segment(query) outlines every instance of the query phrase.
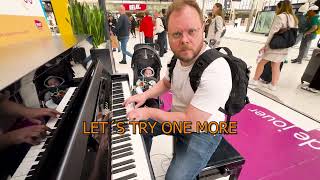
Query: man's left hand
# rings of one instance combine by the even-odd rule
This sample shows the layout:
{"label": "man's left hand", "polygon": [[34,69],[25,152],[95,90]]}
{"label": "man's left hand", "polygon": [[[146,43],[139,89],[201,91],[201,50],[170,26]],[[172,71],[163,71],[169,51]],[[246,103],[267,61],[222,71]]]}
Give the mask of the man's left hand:
{"label": "man's left hand", "polygon": [[128,119],[133,121],[146,120],[150,118],[150,108],[137,108],[139,109],[135,109],[128,113],[127,116]]}
{"label": "man's left hand", "polygon": [[37,119],[47,116],[54,118],[56,117],[60,114],[57,110],[53,109],[45,108],[29,108],[23,113],[24,117],[31,119]]}

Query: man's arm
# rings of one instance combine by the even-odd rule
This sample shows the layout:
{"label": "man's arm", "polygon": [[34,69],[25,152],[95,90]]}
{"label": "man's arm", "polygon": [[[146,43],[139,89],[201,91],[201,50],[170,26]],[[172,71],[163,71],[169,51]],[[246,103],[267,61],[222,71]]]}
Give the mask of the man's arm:
{"label": "man's arm", "polygon": [[308,35],[312,33],[318,29],[318,26],[316,25],[314,25],[304,34]]}
{"label": "man's arm", "polygon": [[210,119],[211,114],[208,113],[197,108],[190,104],[187,108],[185,112],[167,112],[159,109],[153,108],[143,108],[142,107],[143,111],[147,111],[149,118],[153,119],[159,122],[162,122],[167,121],[172,123],[173,122],[187,122],[187,121],[192,123],[192,131],[196,131],[196,126],[197,122],[203,123],[204,122],[208,121],[209,117]]}
{"label": "man's arm", "polygon": [[151,98],[155,98],[161,95],[169,90],[171,86],[169,81],[167,79],[163,78],[163,79],[159,81],[156,85],[149,89],[145,92],[144,91],[144,95],[148,98],[147,99]]}
{"label": "man's arm", "polygon": [[7,99],[6,99],[1,102],[0,103],[0,115],[4,115],[17,118],[21,117],[25,117],[32,121],[34,119],[40,118],[44,116],[55,117],[60,113],[54,109],[44,108],[33,108],[25,107],[24,105],[13,102]]}
{"label": "man's arm", "polygon": [[26,114],[27,108],[24,106],[20,104],[9,101],[11,100],[6,99],[0,102],[0,114],[4,114],[8,116],[15,117],[22,117]]}
{"label": "man's arm", "polygon": [[119,33],[119,32],[123,25],[122,26],[123,21],[123,17],[121,16],[120,16],[117,23],[116,22],[116,27],[115,28],[118,35]]}
{"label": "man's arm", "polygon": [[170,82],[165,78],[161,79],[156,85],[149,89],[145,92],[141,94],[139,94],[132,96],[125,100],[126,101],[122,104],[125,106],[132,103],[137,103],[135,107],[137,108],[144,104],[146,100],[151,98],[155,98],[159,96],[170,89]]}

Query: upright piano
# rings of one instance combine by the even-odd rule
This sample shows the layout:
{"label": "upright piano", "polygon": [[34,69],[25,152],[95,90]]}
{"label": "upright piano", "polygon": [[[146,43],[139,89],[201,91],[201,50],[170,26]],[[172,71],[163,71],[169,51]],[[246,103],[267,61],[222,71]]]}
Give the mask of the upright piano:
{"label": "upright piano", "polygon": [[[27,179],[41,180],[46,179],[72,180],[93,179],[120,180],[133,179],[150,180],[155,179],[149,158],[141,135],[132,133],[132,129],[126,118],[126,112],[131,109],[122,107],[123,100],[131,95],[128,74],[116,74],[111,48],[99,49],[93,49],[89,38],[83,37],[72,38],[73,42],[67,42],[63,39],[56,37],[47,41],[45,46],[41,46],[41,42],[35,43],[32,49],[36,55],[30,55],[29,59],[21,60],[11,67],[20,66],[15,69],[23,69],[16,77],[9,78],[0,83],[0,92],[7,95],[9,100],[34,108],[54,108],[62,114],[55,118],[45,118],[44,122],[52,131],[37,145],[33,146],[26,144],[14,145],[0,152],[1,166],[0,171],[1,179],[10,179],[14,180]],[[46,81],[50,76],[61,77],[63,84],[64,96],[58,101],[53,99],[47,99],[51,89],[46,86]],[[84,130],[84,123],[98,122],[100,121],[110,122],[103,134],[83,133],[90,130],[90,125]],[[118,134],[116,123],[122,121],[126,130],[126,134]],[[7,53],[5,57],[12,60],[19,55],[11,55]],[[22,68],[27,63],[37,63],[26,68]],[[0,74],[3,78],[7,73],[16,74],[8,71]],[[85,60],[86,63],[74,64]],[[77,72],[80,68],[81,72]]]}

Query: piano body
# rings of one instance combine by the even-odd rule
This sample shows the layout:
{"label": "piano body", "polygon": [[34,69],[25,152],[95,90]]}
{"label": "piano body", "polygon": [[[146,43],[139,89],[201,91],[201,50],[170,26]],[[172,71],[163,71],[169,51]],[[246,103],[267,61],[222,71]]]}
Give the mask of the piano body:
{"label": "piano body", "polygon": [[[55,118],[45,119],[46,124],[51,130],[39,145],[32,146],[25,144],[10,147],[4,151],[0,151],[0,159],[4,157],[0,171],[1,179],[40,179],[78,180],[88,179],[124,180],[128,179],[151,180],[155,178],[141,135],[132,133],[132,127],[127,125],[126,113],[127,109],[122,107],[122,101],[131,95],[128,74],[116,74],[112,53],[109,48],[96,50],[91,48],[87,37],[76,37],[71,43],[58,38],[50,40],[42,47],[40,41],[34,44],[33,50],[36,55],[30,55],[28,63],[33,63],[32,58],[37,58],[35,66],[29,66],[19,73],[18,77],[10,77],[0,84],[0,93],[9,94],[10,100],[23,104],[28,107],[48,107],[50,103],[44,101],[46,90],[42,82],[49,76],[55,75],[64,79],[65,93],[61,101],[54,107],[62,114]],[[125,125],[126,133],[121,135],[117,133],[117,127],[113,124],[107,125],[105,134],[87,134],[83,132],[83,123],[89,124],[96,121],[117,122],[122,121]],[[85,54],[86,58],[92,60],[90,65],[85,69],[78,64],[84,71],[84,76],[76,77],[74,61],[80,61],[72,58],[84,56],[75,54],[82,51],[74,50],[84,43],[85,53],[90,51],[91,55]],[[4,57],[11,60],[23,56],[18,54],[12,55],[8,54]],[[23,69],[24,63],[20,61],[11,67],[20,66],[16,69]],[[9,71],[0,73],[3,78]],[[24,55],[24,59],[28,59],[28,55]],[[59,71],[62,66],[64,70]],[[88,126],[87,132],[91,130]],[[23,149],[20,153],[21,145]]]}

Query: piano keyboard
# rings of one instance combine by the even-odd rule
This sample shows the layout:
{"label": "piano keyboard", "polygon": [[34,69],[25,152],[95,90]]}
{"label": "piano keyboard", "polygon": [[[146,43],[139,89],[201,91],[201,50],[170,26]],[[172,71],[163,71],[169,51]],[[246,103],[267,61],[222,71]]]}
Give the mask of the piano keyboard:
{"label": "piano keyboard", "polygon": [[113,116],[112,119],[115,123],[120,121],[124,122],[124,126],[127,131],[123,134],[118,134],[117,131],[116,124],[112,124],[111,147],[111,168],[112,170],[111,175],[113,180],[127,180],[131,179],[144,180],[151,180],[155,178],[151,175],[150,169],[151,167],[148,163],[149,156],[147,154],[144,144],[142,135],[138,134],[133,134],[132,126],[128,124],[128,121],[126,117],[126,113],[132,110],[133,106],[125,108],[122,105],[125,99],[131,96],[131,92],[127,81],[123,81],[119,82],[112,82],[112,112]]}
{"label": "piano keyboard", "polygon": [[47,122],[46,126],[47,126],[53,130],[47,137],[43,139],[41,143],[38,145],[32,146],[19,166],[15,172],[11,179],[13,180],[17,180],[32,179],[32,175],[37,166],[37,165],[41,159],[41,157],[46,149],[47,144],[49,143],[50,139],[54,133],[54,129],[56,129],[59,122],[68,104],[76,89],[76,87],[70,87],[65,95],[57,107],[56,110],[60,112],[61,114],[60,116],[56,118],[52,118]]}

